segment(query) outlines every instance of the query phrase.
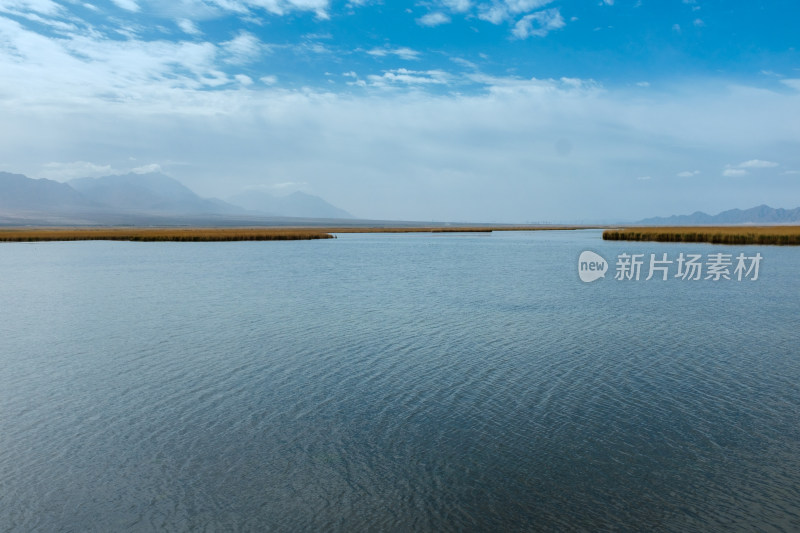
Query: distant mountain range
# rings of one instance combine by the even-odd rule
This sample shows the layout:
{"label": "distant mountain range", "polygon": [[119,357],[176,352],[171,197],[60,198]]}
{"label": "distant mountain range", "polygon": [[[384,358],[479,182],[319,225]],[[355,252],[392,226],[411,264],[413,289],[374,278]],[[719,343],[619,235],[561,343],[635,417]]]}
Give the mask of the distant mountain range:
{"label": "distant mountain range", "polygon": [[[32,179],[20,174],[0,172],[0,225],[49,225],[119,224],[130,225],[185,224],[194,225],[305,224],[322,223],[326,220],[355,219],[351,214],[314,195],[298,192],[283,196],[275,196],[263,191],[248,191],[222,200],[214,198],[202,198],[178,181],[161,173],[113,175],[97,178],[82,178],[63,183],[45,179]],[[734,209],[711,215],[699,211],[689,215],[648,218],[637,223],[645,225],[800,224],[800,209],[777,209],[762,205],[748,210]]]}
{"label": "distant mountain range", "polygon": [[114,175],[97,178],[81,178],[62,183],[46,179],[31,179],[23,175],[0,172],[0,224],[81,224],[85,223],[116,224],[165,223],[177,218],[177,223],[195,223],[199,220],[235,219],[230,222],[248,223],[248,219],[279,218],[328,219],[355,218],[348,213],[315,196],[299,192],[280,197],[263,192],[250,192],[235,196],[226,201],[214,198],[202,198],[178,181],[160,173]]}
{"label": "distant mountain range", "polygon": [[710,215],[700,211],[687,215],[675,215],[668,217],[658,217],[643,219],[637,223],[644,225],[660,225],[671,226],[694,225],[717,225],[740,224],[787,224],[800,222],[800,207],[792,209],[772,208],[765,204],[745,210],[737,209],[726,210],[716,215]]}

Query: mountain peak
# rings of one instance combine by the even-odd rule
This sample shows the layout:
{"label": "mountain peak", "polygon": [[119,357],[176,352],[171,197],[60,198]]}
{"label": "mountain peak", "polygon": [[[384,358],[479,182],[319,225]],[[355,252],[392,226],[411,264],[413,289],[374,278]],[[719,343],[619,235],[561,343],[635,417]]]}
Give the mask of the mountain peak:
{"label": "mountain peak", "polygon": [[32,179],[20,174],[16,174],[5,172],[0,172],[0,208],[8,210],[28,211],[43,210],[59,211],[65,209],[77,207],[89,207],[94,204],[67,184],[47,179]]}
{"label": "mountain peak", "polygon": [[235,207],[220,202],[201,198],[177,180],[158,172],[140,174],[131,172],[127,174],[112,175],[96,178],[81,178],[69,181],[69,185],[97,203],[117,209],[132,211],[192,213],[233,212],[237,211]]}

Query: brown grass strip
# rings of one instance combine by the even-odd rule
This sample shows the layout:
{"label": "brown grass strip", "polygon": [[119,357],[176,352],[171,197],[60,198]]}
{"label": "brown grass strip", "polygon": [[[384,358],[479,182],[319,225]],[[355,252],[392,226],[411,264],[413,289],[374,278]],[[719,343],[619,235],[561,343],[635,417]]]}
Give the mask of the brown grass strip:
{"label": "brown grass strip", "polygon": [[603,232],[603,240],[610,240],[676,242],[700,242],[718,244],[741,245],[751,244],[762,245],[800,245],[800,226],[717,226],[713,227],[693,226],[691,227],[632,227],[614,230],[607,230]]}
{"label": "brown grass strip", "polygon": [[32,228],[0,229],[0,242],[74,241],[98,240],[155,242],[160,241],[189,242],[256,241],[306,240],[335,238],[335,236],[322,230],[270,228]]}

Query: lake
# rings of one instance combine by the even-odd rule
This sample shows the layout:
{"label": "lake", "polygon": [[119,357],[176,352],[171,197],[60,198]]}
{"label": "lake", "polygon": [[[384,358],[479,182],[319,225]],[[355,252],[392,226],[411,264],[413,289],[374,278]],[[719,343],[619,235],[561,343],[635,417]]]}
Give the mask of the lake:
{"label": "lake", "polygon": [[[346,234],[324,241],[195,243],[74,242],[0,244],[0,531],[560,531],[635,530],[665,531],[800,531],[800,248],[601,241],[599,231],[545,231],[480,234]],[[614,261],[622,253],[762,254],[758,280],[614,280]],[[592,249],[610,262],[606,278],[584,284],[578,277],[578,255]]]}

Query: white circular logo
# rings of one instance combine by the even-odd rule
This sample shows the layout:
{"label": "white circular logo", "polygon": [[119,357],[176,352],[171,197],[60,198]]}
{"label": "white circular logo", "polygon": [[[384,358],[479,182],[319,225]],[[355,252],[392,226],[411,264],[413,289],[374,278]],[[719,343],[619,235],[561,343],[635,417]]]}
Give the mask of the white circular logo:
{"label": "white circular logo", "polygon": [[608,269],[608,263],[603,257],[592,251],[583,251],[580,255],[578,262],[578,271],[581,281],[588,283],[604,277],[606,272]]}

